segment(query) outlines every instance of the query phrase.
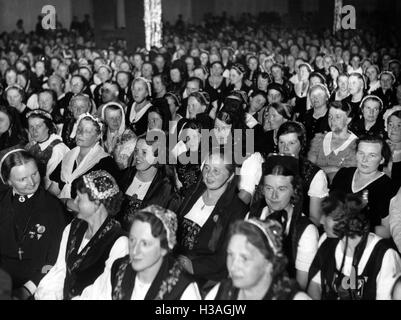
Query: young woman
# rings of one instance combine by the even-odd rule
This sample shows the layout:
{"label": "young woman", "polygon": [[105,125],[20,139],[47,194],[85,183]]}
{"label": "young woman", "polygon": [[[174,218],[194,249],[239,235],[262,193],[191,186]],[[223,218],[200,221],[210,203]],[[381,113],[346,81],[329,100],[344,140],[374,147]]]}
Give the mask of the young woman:
{"label": "young woman", "polygon": [[93,283],[102,272],[105,265],[126,255],[128,251],[128,240],[120,226],[112,217],[120,210],[122,195],[114,178],[108,173],[104,171],[94,171],[79,178],[77,182],[77,195],[75,202],[78,207],[78,215],[64,230],[56,263],[49,272],[41,281],[35,294],[35,300],[68,300],[80,295],[85,288]]}
{"label": "young woman", "polygon": [[366,86],[364,77],[359,73],[352,73],[349,77],[348,84],[349,92],[350,94],[348,98],[344,99],[347,102],[351,105],[351,109],[354,117],[357,117],[360,113],[360,106],[362,101],[366,94],[365,93],[365,86]]}
{"label": "young woman", "polygon": [[379,135],[383,137],[385,132],[384,129],[384,122],[381,115],[383,108],[383,103],[379,97],[371,95],[368,95],[362,100],[360,108],[361,110],[361,117],[356,117],[350,125],[350,131],[357,135],[359,137],[365,135]]}
{"label": "young woman", "polygon": [[350,105],[344,101],[340,102],[331,102],[329,106],[329,125],[331,129],[331,132],[324,134],[319,134],[312,140],[310,149],[308,155],[308,160],[323,169],[331,181],[340,168],[345,167],[351,167],[355,166],[355,143],[358,137],[347,129],[352,118]]}
{"label": "young woman", "polygon": [[201,300],[200,294],[197,285],[190,276],[173,256],[172,252],[176,244],[177,218],[174,212],[158,206],[152,205],[136,212],[132,220],[132,224],[129,229],[129,254],[107,265],[103,273],[92,286],[86,288],[78,299],[83,300]]}
{"label": "young woman", "polygon": [[185,269],[194,275],[200,287],[207,290],[217,282],[222,280],[226,275],[224,251],[224,244],[230,222],[244,218],[247,208],[237,195],[237,183],[235,177],[235,167],[232,163],[232,159],[225,159],[224,154],[220,152],[213,152],[206,160],[202,171],[203,177],[202,181],[195,186],[192,194],[184,199],[178,211],[178,247],[176,253],[180,255],[179,259],[183,262]]}
{"label": "young woman", "polygon": [[362,136],[356,143],[356,167],[342,168],[335,177],[331,186],[331,190],[341,191],[346,193],[362,195],[367,201],[367,205],[364,212],[366,213],[370,224],[371,231],[384,238],[390,238],[389,218],[388,220],[390,201],[396,191],[393,186],[390,178],[381,171],[381,167],[385,167],[388,164],[391,154],[390,150],[386,142],[379,136]]}
{"label": "young woman", "polygon": [[350,94],[349,89],[349,78],[347,74],[340,74],[337,79],[337,85],[336,89],[332,92],[330,99],[330,101],[341,101],[349,97]]}
{"label": "young woman", "polygon": [[282,227],[279,222],[272,220],[261,221],[256,219],[252,219],[245,221],[239,221],[235,222],[231,225],[228,238],[227,255],[226,263],[230,278],[219,283],[206,295],[206,300],[303,300],[310,299],[303,293],[299,292],[298,285],[294,280],[290,280],[285,272],[287,260],[282,250]]}
{"label": "young woman", "polygon": [[133,215],[136,210],[143,208],[151,204],[159,205],[163,207],[175,207],[170,203],[175,192],[175,183],[170,168],[165,165],[158,163],[158,157],[159,153],[163,147],[153,140],[147,140],[146,136],[139,136],[134,151],[132,165],[121,174],[120,187],[124,194],[124,199],[121,212],[118,214],[117,219],[123,226],[125,230],[128,230],[129,224],[129,218]]}
{"label": "young woman", "polygon": [[332,210],[339,211],[333,229],[336,238],[327,238],[320,244],[319,249],[309,271],[309,280],[308,293],[314,300],[390,300],[394,276],[401,271],[401,261],[397,252],[389,247],[385,241],[373,233],[369,233],[369,223],[367,217],[360,211],[364,204],[363,200],[354,196],[347,196],[344,201],[332,201]]}
{"label": "young woman", "polygon": [[302,183],[299,173],[299,160],[291,156],[272,155],[268,157],[263,165],[263,172],[258,189],[253,200],[249,216],[251,218],[255,217],[261,220],[270,219],[278,220],[283,225],[284,245],[285,249],[284,252],[289,259],[289,263],[287,267],[290,277],[295,278],[302,289],[306,289],[308,271],[318,247],[318,230],[306,216],[302,214]]}
{"label": "young woman", "polygon": [[13,297],[24,300],[30,298],[35,292],[39,283],[57,259],[58,245],[61,239],[62,231],[65,226],[64,213],[61,203],[40,186],[41,179],[35,159],[27,151],[20,149],[15,149],[3,155],[0,161],[1,180],[9,187],[5,191],[0,193],[0,206],[1,210],[0,231],[0,266],[11,275],[13,286]]}
{"label": "young woman", "polygon": [[127,124],[131,129],[137,136],[141,135],[147,131],[148,117],[148,110],[152,105],[150,101],[152,92],[151,91],[151,85],[149,81],[144,78],[139,77],[135,79],[132,83],[132,87],[131,88],[134,100],[134,103],[128,107],[127,112]]}
{"label": "young woman", "polygon": [[65,156],[70,150],[62,141],[62,138],[56,134],[57,130],[50,114],[39,109],[28,113],[28,124],[31,141],[24,148],[36,158],[41,176],[44,178],[44,182],[46,190],[50,186],[51,182],[49,177],[61,162]]}

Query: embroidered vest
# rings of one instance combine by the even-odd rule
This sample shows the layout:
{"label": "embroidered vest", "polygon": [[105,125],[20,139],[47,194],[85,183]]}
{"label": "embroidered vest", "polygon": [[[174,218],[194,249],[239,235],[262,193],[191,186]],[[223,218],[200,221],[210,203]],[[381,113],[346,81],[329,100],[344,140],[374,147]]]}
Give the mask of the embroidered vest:
{"label": "embroidered vest", "polygon": [[53,150],[53,148],[63,142],[59,139],[57,139],[52,142],[49,145],[46,149],[42,151],[38,143],[30,146],[27,146],[27,151],[31,153],[35,158],[37,161],[38,167],[40,172],[42,176],[46,176],[46,169],[48,162],[52,156]]}

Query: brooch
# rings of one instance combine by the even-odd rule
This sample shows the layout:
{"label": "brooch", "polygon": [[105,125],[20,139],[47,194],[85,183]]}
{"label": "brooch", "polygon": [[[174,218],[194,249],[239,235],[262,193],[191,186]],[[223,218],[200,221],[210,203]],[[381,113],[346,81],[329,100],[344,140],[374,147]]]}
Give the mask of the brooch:
{"label": "brooch", "polygon": [[219,218],[219,216],[218,215],[214,215],[213,218],[214,223],[218,223],[217,222]]}
{"label": "brooch", "polygon": [[33,239],[36,237],[37,240],[40,240],[41,236],[42,237],[46,230],[46,227],[39,224],[36,224],[35,226],[36,230],[34,231],[30,231],[29,234],[30,238]]}

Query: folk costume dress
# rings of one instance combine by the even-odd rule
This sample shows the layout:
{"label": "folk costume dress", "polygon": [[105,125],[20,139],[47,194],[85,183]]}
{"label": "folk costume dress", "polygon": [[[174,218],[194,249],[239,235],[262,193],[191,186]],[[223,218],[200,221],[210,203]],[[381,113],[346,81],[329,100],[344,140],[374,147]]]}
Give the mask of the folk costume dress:
{"label": "folk costume dress", "polygon": [[85,236],[88,226],[85,221],[78,219],[74,219],[71,224],[65,228],[61,242],[56,264],[42,280],[39,285],[35,298],[39,300],[68,300],[80,295],[85,288],[93,283],[102,273],[106,264],[119,258],[125,256],[128,252],[128,240],[123,231],[119,223],[112,218],[108,217],[93,237],[89,241]]}

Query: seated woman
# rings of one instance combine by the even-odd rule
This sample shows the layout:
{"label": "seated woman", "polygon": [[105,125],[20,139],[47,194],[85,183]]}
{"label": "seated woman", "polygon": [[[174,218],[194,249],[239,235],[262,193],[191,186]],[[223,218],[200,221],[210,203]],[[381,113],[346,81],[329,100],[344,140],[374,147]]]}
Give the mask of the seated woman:
{"label": "seated woman", "polygon": [[352,73],[349,77],[348,82],[348,86],[350,95],[345,99],[344,100],[350,104],[353,116],[356,117],[361,114],[360,113],[360,106],[363,99],[366,95],[365,91],[366,85],[365,80],[362,74],[358,73]]}
{"label": "seated woman", "polygon": [[58,199],[51,195],[40,186],[41,179],[36,161],[29,153],[22,149],[15,149],[6,153],[0,160],[1,181],[9,186],[5,191],[0,193],[1,218],[0,223],[0,267],[10,274],[13,284],[13,296],[18,299],[28,299],[34,294],[39,283],[57,259],[58,248],[65,225],[64,215],[62,206]]}
{"label": "seated woman", "polygon": [[113,160],[104,150],[100,145],[103,126],[99,119],[95,118],[89,114],[84,114],[79,117],[76,137],[77,147],[68,152],[62,161],[50,176],[52,183],[49,189],[61,199],[69,210],[77,212],[78,207],[74,200],[77,194],[77,189],[75,183],[79,177],[92,171],[104,170],[108,172],[113,176],[117,176],[118,170]]}
{"label": "seated woman", "polygon": [[[142,136],[138,138],[134,151],[134,157],[132,166],[123,171],[119,180],[119,184],[121,189],[124,194],[124,199],[121,212],[118,214],[117,219],[122,225],[124,229],[128,231],[129,223],[129,217],[133,215],[136,210],[143,208],[152,204],[159,205],[166,208],[170,206],[170,202],[176,191],[173,175],[168,166],[158,163],[158,158],[161,146],[155,141],[147,140],[146,136]],[[176,209],[172,203],[171,208]]]}
{"label": "seated woman", "polygon": [[25,100],[25,93],[23,89],[18,85],[13,85],[6,88],[4,93],[6,97],[9,106],[12,111],[10,112],[14,112],[15,116],[20,122],[23,128],[27,129],[28,124],[27,123],[26,114],[32,110],[28,108],[24,102]]}
{"label": "seated woman", "polygon": [[10,108],[0,105],[0,151],[19,145],[21,146],[25,145],[28,141],[27,135],[25,131],[22,127],[19,120],[14,112],[11,111]]}
{"label": "seated woman", "polygon": [[76,148],[76,135],[78,123],[78,120],[82,114],[90,113],[92,107],[92,103],[90,98],[86,95],[82,94],[76,94],[70,101],[67,114],[71,112],[71,116],[66,116],[61,135],[64,143],[71,149]]}
{"label": "seated woman", "polygon": [[260,127],[255,127],[255,151],[259,152],[267,156],[268,154],[277,152],[278,148],[277,133],[281,125],[288,121],[291,121],[293,116],[292,109],[290,105],[282,103],[273,103],[266,108],[264,116],[264,121],[267,122],[270,129],[269,131],[261,133],[260,131]]}
{"label": "seated woman", "polygon": [[162,102],[158,102],[156,101],[153,106],[151,106],[148,110],[148,123],[147,130],[148,132],[154,130],[162,131],[163,132],[167,135],[169,131],[169,123],[171,120],[171,114],[169,110],[170,109],[165,106],[164,106]]}
{"label": "seated woman", "polygon": [[349,84],[348,82],[349,78],[347,74],[340,74],[337,79],[337,87],[332,93],[330,97],[330,101],[341,101],[349,97],[350,94],[348,86]]}
{"label": "seated woman", "polygon": [[151,86],[150,82],[144,78],[140,77],[135,79],[132,83],[131,88],[133,96],[134,101],[132,105],[128,106],[127,113],[126,112],[127,118],[126,117],[127,124],[130,128],[137,136],[141,135],[145,133],[147,129],[148,119],[148,109],[152,106],[151,101],[151,94],[152,96]]}
{"label": "seated woman", "polygon": [[224,280],[215,286],[206,296],[206,300],[309,300],[310,298],[305,294],[299,291],[296,281],[289,279],[285,272],[287,260],[283,252],[282,235],[282,227],[280,223],[274,220],[266,220],[265,222],[255,219],[251,219],[246,221],[236,221],[230,226],[230,230],[228,238],[227,255],[226,263],[230,278]]}
{"label": "seated woman", "polygon": [[53,123],[52,116],[48,113],[39,109],[30,112],[27,116],[28,118],[28,124],[31,141],[24,148],[36,158],[41,176],[44,178],[44,183],[45,189],[49,188],[51,184],[49,177],[61,162],[65,156],[70,150],[62,141],[62,138],[56,134],[57,129],[55,124]]}
{"label": "seated woman", "polygon": [[361,116],[356,118],[351,122],[350,127],[350,131],[359,137],[365,135],[377,135],[384,136],[384,122],[381,115],[383,110],[383,103],[379,97],[371,95],[367,95],[362,101],[360,107],[361,112]]}
{"label": "seated woman", "polygon": [[264,109],[267,102],[267,97],[266,93],[260,90],[256,89],[254,90],[253,90],[251,95],[249,99],[249,105],[246,109],[246,119],[245,117],[247,127],[251,129],[254,129],[256,125],[260,125],[262,124],[257,121],[260,117],[258,112],[263,112]]}
{"label": "seated woman", "polygon": [[93,283],[103,271],[106,265],[126,255],[128,251],[128,240],[118,222],[113,218],[120,209],[122,201],[122,195],[114,178],[108,173],[104,171],[93,171],[77,179],[77,197],[75,201],[78,207],[78,216],[64,229],[56,264],[41,281],[35,294],[35,300],[68,300],[80,295],[85,288]]}
{"label": "seated woman", "polygon": [[182,119],[182,117],[178,112],[181,106],[182,100],[180,96],[173,92],[168,92],[165,96],[165,98],[168,104],[171,116],[171,120],[172,124],[169,132],[172,134],[176,131],[177,127],[178,121]]}
{"label": "seated woman", "polygon": [[112,155],[115,155],[115,150],[117,146],[121,141],[126,139],[127,137],[131,137],[135,135],[130,129],[126,127],[125,114],[124,108],[121,104],[114,102],[104,104],[102,109],[101,116],[102,121],[106,124],[106,131],[103,137],[103,144],[105,151]]}
{"label": "seated woman", "polygon": [[364,210],[370,223],[370,231],[384,238],[390,238],[389,217],[389,207],[391,198],[394,196],[396,191],[391,183],[391,179],[382,172],[382,168],[388,164],[391,155],[390,150],[386,142],[379,136],[366,136],[359,138],[356,144],[356,167],[342,168],[336,175],[331,186],[331,191],[340,191],[349,194],[358,194],[363,196],[367,201],[367,205]]}
{"label": "seated woman", "polygon": [[308,271],[318,247],[318,230],[306,216],[302,214],[302,183],[299,173],[299,160],[291,156],[273,155],[267,158],[263,166],[263,173],[258,190],[255,194],[249,215],[249,217],[255,217],[261,220],[270,219],[276,219],[283,225],[284,235],[284,243],[285,253],[289,260],[288,269],[289,276],[296,279],[302,290],[306,288]]}
{"label": "seated woman", "polygon": [[397,252],[389,247],[388,243],[376,235],[369,232],[369,223],[365,214],[361,213],[364,202],[361,198],[350,195],[343,201],[332,201],[332,210],[339,211],[340,216],[335,223],[333,229],[337,238],[328,238],[321,243],[318,251],[309,271],[309,277],[308,293],[314,300],[391,300],[391,285],[396,274],[401,271],[401,261]]}
{"label": "seated woman", "polygon": [[177,218],[174,212],[158,206],[152,205],[136,212],[132,219],[132,225],[129,229],[129,252],[126,256],[116,260],[112,264],[107,265],[103,273],[92,286],[86,288],[78,299],[83,300],[201,300],[198,287],[189,274],[185,271],[177,260],[173,257],[172,252],[176,244]]}
{"label": "seated woman", "polygon": [[355,143],[357,139],[357,136],[348,130],[348,126],[352,119],[351,108],[349,104],[344,101],[339,102],[331,102],[329,106],[329,125],[331,129],[331,132],[324,134],[317,134],[315,138],[312,140],[310,150],[308,154],[308,160],[321,168],[327,175],[330,182],[341,167],[352,167],[356,165],[355,156]]}
{"label": "seated woman", "polygon": [[52,116],[53,122],[56,124],[57,128],[57,134],[60,134],[62,130],[64,120],[62,114],[61,116],[60,110],[57,104],[57,100],[58,101],[56,92],[49,89],[41,91],[38,95],[38,103],[39,109],[40,109],[48,113]]}
{"label": "seated woman", "polygon": [[387,169],[387,173],[392,179],[395,189],[399,189],[401,186],[401,106],[397,106],[386,111],[383,117],[388,138],[387,142],[390,147],[392,155],[390,164]]}
{"label": "seated woman", "polygon": [[228,274],[225,267],[224,244],[230,223],[238,219],[243,219],[248,207],[238,198],[236,188],[235,167],[232,163],[232,159],[225,159],[224,154],[220,152],[214,152],[207,157],[202,171],[203,179],[194,189],[193,193],[184,199],[178,211],[178,245],[177,252],[180,256],[180,260],[184,263],[185,269],[194,275],[202,290],[210,289],[210,286],[221,280]]}
{"label": "seated woman", "polygon": [[303,186],[303,212],[316,226],[320,226],[320,208],[322,199],[326,197],[329,191],[327,177],[323,170],[305,158],[306,142],[306,131],[303,125],[297,122],[288,121],[280,126],[278,130],[277,135],[279,153],[294,157],[299,159],[300,177],[302,178]]}

